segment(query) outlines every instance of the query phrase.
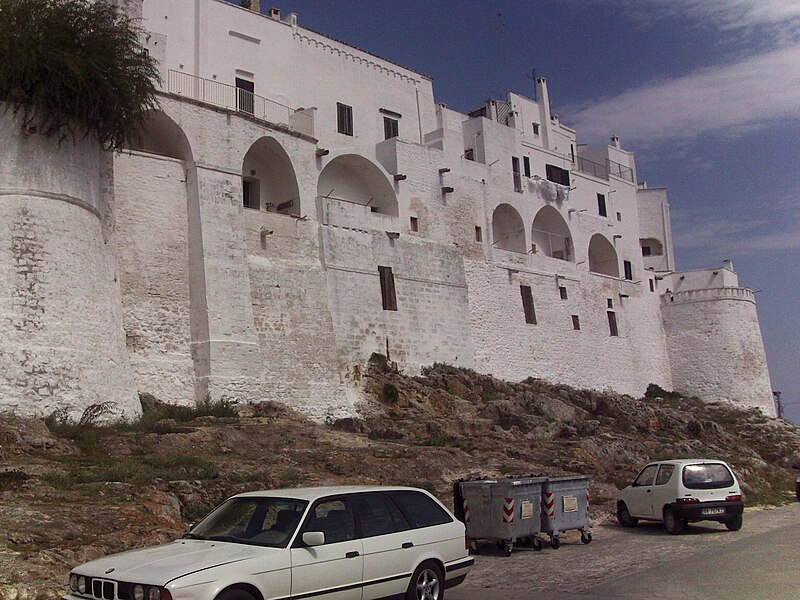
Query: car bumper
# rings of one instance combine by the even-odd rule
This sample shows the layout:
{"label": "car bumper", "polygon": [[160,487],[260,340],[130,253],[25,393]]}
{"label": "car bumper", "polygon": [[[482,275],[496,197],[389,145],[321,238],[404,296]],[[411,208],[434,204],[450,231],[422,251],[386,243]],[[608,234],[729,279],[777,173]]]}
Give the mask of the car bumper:
{"label": "car bumper", "polygon": [[[743,514],[744,504],[740,501],[719,501],[715,502],[705,502],[690,504],[680,504],[674,503],[671,505],[676,514],[683,520],[691,522],[708,520],[722,522]],[[715,511],[718,509],[724,509],[724,513],[714,514],[709,514],[709,511]]]}

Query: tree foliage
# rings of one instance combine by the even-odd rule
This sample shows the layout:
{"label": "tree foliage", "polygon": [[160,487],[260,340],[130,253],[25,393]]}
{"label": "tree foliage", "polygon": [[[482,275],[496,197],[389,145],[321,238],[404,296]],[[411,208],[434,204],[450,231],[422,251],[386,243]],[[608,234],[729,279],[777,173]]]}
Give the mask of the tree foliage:
{"label": "tree foliage", "polygon": [[72,0],[0,0],[0,101],[7,102],[5,109],[21,115],[25,129],[36,127],[40,134],[64,140],[79,137],[94,137],[103,148],[117,150],[127,146],[142,128],[147,111],[156,106],[155,92],[158,73],[155,60],[146,53],[140,43],[142,31],[135,22],[104,1]]}

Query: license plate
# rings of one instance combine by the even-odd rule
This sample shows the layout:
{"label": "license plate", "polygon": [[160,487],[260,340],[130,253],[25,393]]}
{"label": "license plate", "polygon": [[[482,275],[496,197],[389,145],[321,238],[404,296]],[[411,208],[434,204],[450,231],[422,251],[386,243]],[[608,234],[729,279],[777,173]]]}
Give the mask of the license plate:
{"label": "license plate", "polygon": [[725,514],[726,509],[722,507],[718,508],[705,508],[701,510],[701,515],[718,515]]}

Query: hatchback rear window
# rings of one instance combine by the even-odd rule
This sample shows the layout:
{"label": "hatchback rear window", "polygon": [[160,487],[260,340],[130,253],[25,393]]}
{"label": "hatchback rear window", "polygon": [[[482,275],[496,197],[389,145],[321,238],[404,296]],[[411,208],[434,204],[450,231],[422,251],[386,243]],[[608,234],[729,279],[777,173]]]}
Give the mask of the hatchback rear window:
{"label": "hatchback rear window", "polygon": [[437,503],[432,499],[426,495],[418,492],[408,491],[393,492],[389,495],[396,502],[403,513],[406,517],[416,528],[425,527],[452,522],[450,515]]}
{"label": "hatchback rear window", "polygon": [[688,465],[684,467],[682,476],[684,486],[689,489],[716,489],[729,487],[734,484],[734,479],[732,474],[725,464],[718,463],[700,464]]}

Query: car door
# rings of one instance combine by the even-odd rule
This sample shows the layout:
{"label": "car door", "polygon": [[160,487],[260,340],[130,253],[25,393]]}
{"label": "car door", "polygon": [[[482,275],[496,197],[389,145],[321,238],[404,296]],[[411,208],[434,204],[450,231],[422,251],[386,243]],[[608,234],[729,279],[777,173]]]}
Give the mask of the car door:
{"label": "car door", "polygon": [[[325,498],[314,503],[298,536],[291,550],[292,578],[291,597],[312,597],[316,600],[360,600],[363,574],[363,550],[361,540],[356,537],[355,524],[350,501],[346,497]],[[301,541],[304,532],[321,532],[326,535],[324,544],[318,546],[308,547]]]}
{"label": "car door", "polygon": [[676,501],[675,483],[673,476],[675,472],[675,465],[671,464],[660,464],[652,490],[652,514],[655,516],[660,516],[665,505]]}
{"label": "car door", "polygon": [[654,464],[647,466],[642,470],[633,483],[629,492],[628,509],[632,516],[637,517],[653,517],[652,493],[652,489],[656,473],[658,468],[658,464]]}
{"label": "car door", "polygon": [[353,506],[359,532],[362,538],[364,565],[364,575],[363,600],[369,600],[403,596],[410,580],[418,551],[416,533],[397,506],[384,493],[368,493],[353,495]]}

